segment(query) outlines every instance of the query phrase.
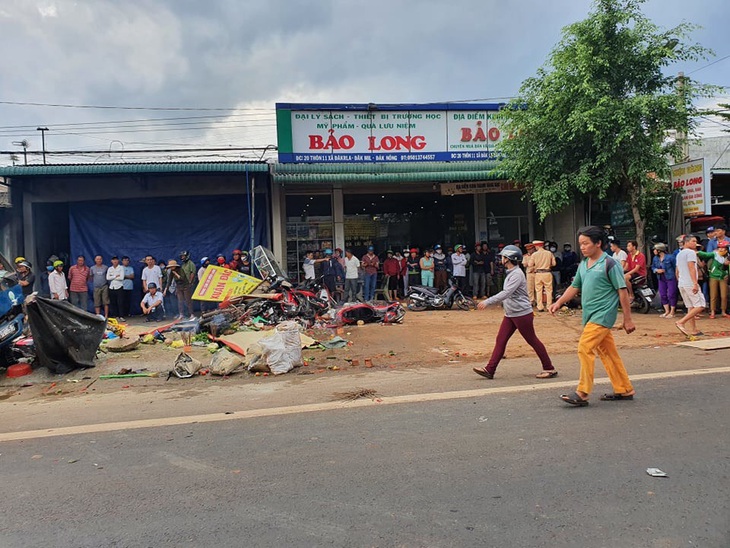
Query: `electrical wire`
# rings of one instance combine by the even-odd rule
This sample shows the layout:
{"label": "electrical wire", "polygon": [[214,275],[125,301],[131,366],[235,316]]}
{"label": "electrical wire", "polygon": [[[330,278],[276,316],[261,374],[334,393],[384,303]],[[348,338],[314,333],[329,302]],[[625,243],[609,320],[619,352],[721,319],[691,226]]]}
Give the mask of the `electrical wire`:
{"label": "electrical wire", "polygon": [[726,59],[730,58],[730,54],[728,54],[699,68],[695,69],[691,71],[686,74],[688,76],[694,73],[709,67]]}
{"label": "electrical wire", "polygon": [[[0,104],[18,106],[30,106],[43,107],[64,108],[87,109],[129,110],[140,111],[211,111],[226,112],[239,110],[239,107],[223,107],[219,108],[199,107],[133,107],[105,105],[82,105],[72,104],[50,103],[12,101],[0,101]],[[256,110],[267,111],[271,109],[265,108],[258,109],[250,108],[247,110]]]}

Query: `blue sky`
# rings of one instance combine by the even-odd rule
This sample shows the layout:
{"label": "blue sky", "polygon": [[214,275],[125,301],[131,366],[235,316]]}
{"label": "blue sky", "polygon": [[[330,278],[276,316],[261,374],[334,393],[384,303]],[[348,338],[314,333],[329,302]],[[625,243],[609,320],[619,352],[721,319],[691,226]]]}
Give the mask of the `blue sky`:
{"label": "blue sky", "polygon": [[[256,0],[128,0],[121,2],[113,0],[4,0],[0,5],[0,33],[6,54],[0,58],[0,102],[223,110],[143,110],[71,108],[0,103],[0,150],[21,149],[12,143],[27,138],[31,149],[40,149],[39,125],[50,128],[46,135],[48,149],[98,149],[111,151],[84,161],[117,160],[119,149],[191,146],[264,146],[275,143],[274,102],[429,102],[501,99],[515,95],[522,81],[544,63],[566,25],[586,17],[593,4],[588,0],[521,1],[459,0],[449,3],[432,0]],[[730,58],[707,65],[730,54],[727,30],[730,26],[730,11],[725,0],[648,0],[642,9],[657,25],[669,28],[685,20],[701,26],[691,38],[716,52],[715,58],[672,68],[706,83],[730,86]],[[714,136],[726,128],[715,122],[703,121],[703,131]]]}

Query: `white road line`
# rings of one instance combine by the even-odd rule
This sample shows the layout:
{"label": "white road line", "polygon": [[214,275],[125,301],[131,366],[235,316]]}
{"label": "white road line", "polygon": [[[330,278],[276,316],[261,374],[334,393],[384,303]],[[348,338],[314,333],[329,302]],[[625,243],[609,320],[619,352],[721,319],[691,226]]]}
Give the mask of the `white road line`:
{"label": "white road line", "polygon": [[[363,399],[350,402],[338,401],[221,413],[137,420],[133,421],[105,423],[16,432],[0,433],[0,442],[26,440],[42,438],[149,428],[248,419],[273,416],[366,407],[481,397],[496,394],[504,394],[574,387],[577,381],[544,381],[536,384],[486,388],[467,390],[417,394],[378,398],[374,400]],[[631,376],[632,381],[654,380],[722,373],[730,373],[730,367],[717,367],[702,369],[642,374]],[[595,380],[595,384],[608,384],[608,378],[601,378]]]}

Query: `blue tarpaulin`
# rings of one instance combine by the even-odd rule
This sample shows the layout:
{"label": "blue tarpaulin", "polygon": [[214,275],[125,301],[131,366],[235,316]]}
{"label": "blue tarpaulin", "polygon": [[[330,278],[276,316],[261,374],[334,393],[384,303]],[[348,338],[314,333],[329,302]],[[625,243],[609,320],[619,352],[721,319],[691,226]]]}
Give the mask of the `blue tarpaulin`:
{"label": "blue tarpaulin", "polygon": [[[230,261],[232,249],[248,249],[250,244],[250,226],[246,194],[218,196],[175,197],[76,202],[69,204],[69,218],[71,257],[69,262],[73,265],[78,254],[85,256],[87,265],[92,265],[94,256],[101,255],[108,267],[112,255],[130,256],[130,264],[135,270],[134,292],[132,298],[133,310],[139,310],[138,305],[142,297],[140,275],[144,264],[140,261],[148,254],[159,260],[179,259],[180,250],[188,250],[198,269],[200,257],[209,256],[213,264],[217,254],[222,253]],[[260,200],[255,217],[255,244],[267,245],[267,229],[268,219],[266,201]]]}

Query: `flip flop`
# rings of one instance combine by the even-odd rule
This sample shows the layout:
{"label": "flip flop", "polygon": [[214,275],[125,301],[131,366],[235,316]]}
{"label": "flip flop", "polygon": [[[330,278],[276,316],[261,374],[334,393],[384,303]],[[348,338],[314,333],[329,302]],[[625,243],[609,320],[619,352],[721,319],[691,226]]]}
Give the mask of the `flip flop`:
{"label": "flip flop", "polygon": [[700,331],[691,335],[693,337],[697,337],[704,336],[704,333]]}
{"label": "flip flop", "polygon": [[561,400],[571,405],[580,407],[589,405],[589,401],[580,397],[576,392],[572,395],[564,395],[566,394],[560,396]]}
{"label": "flip flop", "polygon": [[536,378],[541,379],[548,379],[553,378],[558,376],[558,371],[556,370],[546,370],[548,371],[544,371],[541,373],[536,375]]}
{"label": "flip flop", "polygon": [[492,379],[494,378],[494,374],[487,371],[486,369],[482,368],[476,368],[476,367],[472,370],[476,373],[488,379]]}
{"label": "flip flop", "polygon": [[680,325],[675,323],[675,327],[683,334],[688,338],[690,337],[690,335],[683,326]]}
{"label": "flip flop", "polygon": [[617,393],[611,394],[605,394],[600,397],[600,401],[613,401],[634,400],[634,394],[628,395]]}

